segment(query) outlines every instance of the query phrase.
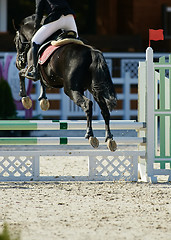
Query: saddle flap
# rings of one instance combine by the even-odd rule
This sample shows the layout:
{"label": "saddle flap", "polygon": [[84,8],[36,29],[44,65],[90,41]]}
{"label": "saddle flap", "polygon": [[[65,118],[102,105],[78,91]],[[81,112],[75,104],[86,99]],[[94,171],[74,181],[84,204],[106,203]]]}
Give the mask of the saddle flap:
{"label": "saddle flap", "polygon": [[60,46],[57,46],[49,45],[43,52],[40,56],[38,60],[38,63],[41,65],[43,65],[48,59],[59,47]]}

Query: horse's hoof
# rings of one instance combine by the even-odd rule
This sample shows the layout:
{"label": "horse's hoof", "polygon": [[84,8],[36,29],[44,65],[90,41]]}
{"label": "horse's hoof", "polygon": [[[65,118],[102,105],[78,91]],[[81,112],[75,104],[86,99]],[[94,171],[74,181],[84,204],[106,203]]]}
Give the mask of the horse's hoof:
{"label": "horse's hoof", "polygon": [[99,144],[99,142],[97,138],[95,137],[89,137],[89,142],[94,148],[98,148]]}
{"label": "horse's hoof", "polygon": [[29,96],[25,96],[27,97],[22,97],[22,105],[23,105],[25,109],[30,109],[32,106],[32,101]]}
{"label": "horse's hoof", "polygon": [[42,99],[40,102],[40,106],[43,111],[47,111],[49,109],[50,105],[49,100],[47,99]]}
{"label": "horse's hoof", "polygon": [[117,145],[115,141],[111,139],[108,139],[107,142],[107,146],[109,150],[113,152],[116,151],[117,147]]}

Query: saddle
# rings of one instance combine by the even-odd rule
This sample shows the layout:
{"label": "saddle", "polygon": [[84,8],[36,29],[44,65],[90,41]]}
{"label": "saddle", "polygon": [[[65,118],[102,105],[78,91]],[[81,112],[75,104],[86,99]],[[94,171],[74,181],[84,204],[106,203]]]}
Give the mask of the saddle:
{"label": "saddle", "polygon": [[[76,33],[76,32],[69,30],[71,31],[65,31],[63,30],[61,34],[61,30],[59,30],[48,38],[40,47],[37,54],[37,60],[38,58],[37,64],[37,68],[38,74],[40,74],[39,69],[39,65],[42,65],[46,63],[49,58],[58,48],[70,43],[83,44],[84,44],[82,41],[77,38]],[[33,66],[31,65],[27,70],[26,75],[25,74],[26,78],[28,73],[32,68]],[[60,35],[59,32],[59,31],[60,31]]]}
{"label": "saddle", "polygon": [[62,46],[70,43],[74,43],[83,45],[84,43],[76,37],[76,32],[72,31],[63,31],[56,39],[50,40],[42,45],[39,50],[38,53],[38,63],[41,65],[43,65],[49,58],[58,48]]}

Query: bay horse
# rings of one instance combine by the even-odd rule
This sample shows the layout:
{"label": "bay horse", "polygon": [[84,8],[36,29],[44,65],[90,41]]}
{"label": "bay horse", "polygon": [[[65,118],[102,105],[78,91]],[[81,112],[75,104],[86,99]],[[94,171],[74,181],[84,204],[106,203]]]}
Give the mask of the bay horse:
{"label": "bay horse", "polygon": [[[72,42],[58,48],[43,65],[39,65],[40,80],[41,86],[41,95],[39,100],[46,99],[46,88],[63,88],[66,95],[77,105],[84,111],[87,119],[87,127],[85,137],[95,149],[99,144],[98,139],[94,136],[92,126],[92,106],[93,102],[86,97],[83,93],[87,90],[91,93],[98,104],[105,122],[105,140],[110,151],[115,151],[117,147],[110,130],[110,113],[108,112],[115,109],[117,101],[114,85],[110,76],[109,69],[103,56],[102,52],[88,45]],[[32,105],[30,98],[26,95],[25,84],[25,79],[26,73],[32,64],[32,56],[30,46],[32,38],[34,34],[34,14],[24,19],[21,23],[19,29],[16,29],[16,35],[14,40],[17,52],[16,62],[16,66],[19,70],[20,86],[20,91],[19,95],[22,97],[22,101],[25,108],[29,109]]]}

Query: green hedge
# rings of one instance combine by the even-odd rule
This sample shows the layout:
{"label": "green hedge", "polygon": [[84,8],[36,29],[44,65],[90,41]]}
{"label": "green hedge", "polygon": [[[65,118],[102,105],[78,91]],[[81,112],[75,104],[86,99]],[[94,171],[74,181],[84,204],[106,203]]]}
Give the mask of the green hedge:
{"label": "green hedge", "polygon": [[16,108],[12,95],[11,89],[8,83],[8,82],[1,78],[0,81],[0,119],[15,119],[17,114],[16,109]]}
{"label": "green hedge", "polygon": [[[19,233],[15,234],[10,233],[9,228],[8,230],[8,225],[5,223],[4,222],[3,229],[2,233],[0,233],[0,240],[20,240],[20,236]],[[17,237],[15,236],[11,236],[13,235],[17,235]]]}

